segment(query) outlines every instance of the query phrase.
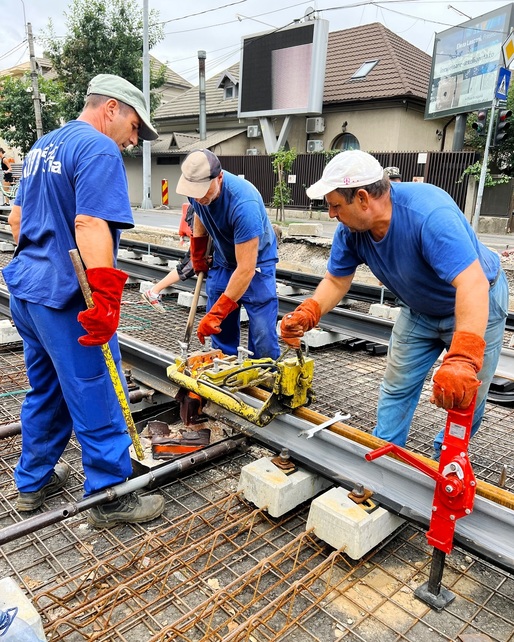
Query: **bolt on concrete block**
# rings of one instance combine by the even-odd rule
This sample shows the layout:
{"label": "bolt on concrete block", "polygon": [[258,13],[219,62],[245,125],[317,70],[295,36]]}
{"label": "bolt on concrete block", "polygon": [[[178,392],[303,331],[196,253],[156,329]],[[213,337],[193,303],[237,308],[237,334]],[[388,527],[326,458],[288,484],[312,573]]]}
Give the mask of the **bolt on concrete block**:
{"label": "bolt on concrete block", "polygon": [[336,487],[329,490],[312,501],[306,525],[307,530],[314,528],[315,535],[336,549],[344,547],[344,552],[351,558],[357,560],[361,558],[403,524],[404,520],[387,511],[380,506],[371,512],[364,509],[362,505],[357,504],[348,497],[348,491],[340,487]]}
{"label": "bolt on concrete block", "polygon": [[279,517],[330,486],[330,482],[322,477],[303,469],[298,468],[295,472],[287,475],[267,458],[263,458],[248,464],[242,468],[237,492],[243,492],[245,498],[259,508],[265,508],[272,517]]}

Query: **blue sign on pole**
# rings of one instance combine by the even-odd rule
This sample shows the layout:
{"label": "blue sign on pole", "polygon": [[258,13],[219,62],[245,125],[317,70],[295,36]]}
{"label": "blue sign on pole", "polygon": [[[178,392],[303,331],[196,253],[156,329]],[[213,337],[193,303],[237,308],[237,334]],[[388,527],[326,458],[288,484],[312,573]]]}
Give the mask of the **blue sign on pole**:
{"label": "blue sign on pole", "polygon": [[500,67],[498,72],[498,76],[497,83],[495,91],[495,97],[499,100],[507,101],[508,90],[510,82],[511,75],[511,71],[504,67]]}

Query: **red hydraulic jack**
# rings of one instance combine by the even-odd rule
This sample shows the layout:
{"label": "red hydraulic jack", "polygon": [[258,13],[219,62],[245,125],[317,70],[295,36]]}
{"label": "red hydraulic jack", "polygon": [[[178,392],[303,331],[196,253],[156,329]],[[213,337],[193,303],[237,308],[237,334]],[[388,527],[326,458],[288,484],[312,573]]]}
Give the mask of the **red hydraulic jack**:
{"label": "red hydraulic jack", "polygon": [[426,535],[428,541],[434,548],[429,580],[415,591],[415,595],[434,609],[439,611],[452,602],[456,595],[441,586],[445,557],[452,550],[456,520],[472,513],[476,487],[475,476],[467,454],[476,400],[476,394],[471,404],[466,410],[449,410],[445,430],[438,472],[402,448],[391,443],[365,455],[366,460],[371,461],[385,454],[392,453],[435,480],[436,484],[435,489],[429,530]]}

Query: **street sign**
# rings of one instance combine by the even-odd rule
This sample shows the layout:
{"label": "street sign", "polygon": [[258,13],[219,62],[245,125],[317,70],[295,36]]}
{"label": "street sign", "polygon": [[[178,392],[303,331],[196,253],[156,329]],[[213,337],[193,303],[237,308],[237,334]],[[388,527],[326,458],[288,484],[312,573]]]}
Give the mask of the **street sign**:
{"label": "street sign", "polygon": [[505,67],[509,68],[514,59],[514,33],[511,33],[508,37],[504,42],[502,46]]}
{"label": "street sign", "polygon": [[495,97],[499,100],[507,100],[508,91],[511,75],[511,71],[504,67],[500,67],[498,71],[498,77],[495,92]]}

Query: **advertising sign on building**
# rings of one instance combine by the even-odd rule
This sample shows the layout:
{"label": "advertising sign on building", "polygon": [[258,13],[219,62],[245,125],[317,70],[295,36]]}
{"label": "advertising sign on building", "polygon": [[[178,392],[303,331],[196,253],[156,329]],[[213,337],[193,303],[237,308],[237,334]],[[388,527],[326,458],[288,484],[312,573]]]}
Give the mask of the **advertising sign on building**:
{"label": "advertising sign on building", "polygon": [[498,75],[498,69],[503,63],[503,44],[511,30],[514,17],[513,3],[473,19],[436,35],[429,88],[429,98],[426,105],[425,118],[434,118],[473,111],[491,103],[495,92]]}

